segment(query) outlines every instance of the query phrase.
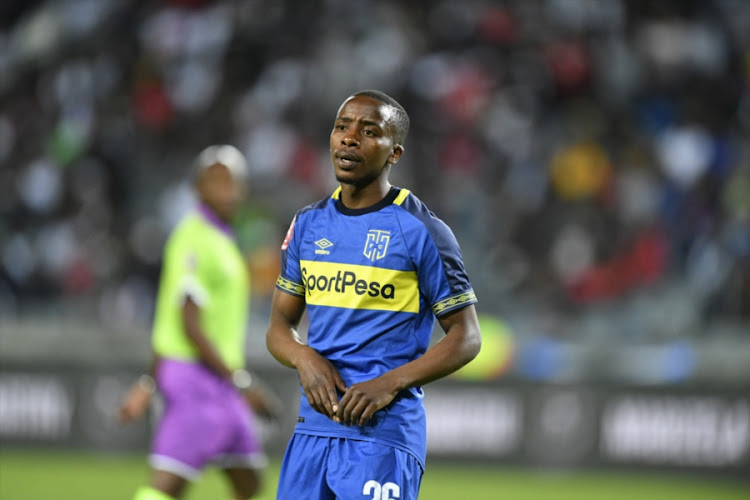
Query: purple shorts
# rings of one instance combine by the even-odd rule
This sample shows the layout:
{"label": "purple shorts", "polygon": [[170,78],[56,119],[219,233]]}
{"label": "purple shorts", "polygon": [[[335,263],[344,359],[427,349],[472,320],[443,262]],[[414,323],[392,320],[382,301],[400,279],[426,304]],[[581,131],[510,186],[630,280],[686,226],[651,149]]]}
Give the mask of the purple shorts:
{"label": "purple shorts", "polygon": [[201,364],[162,358],[158,365],[156,376],[157,383],[164,400],[164,412],[161,417],[153,439],[149,462],[152,468],[169,472],[189,480],[197,478],[203,468],[209,464],[224,468],[262,468],[267,462],[253,415],[242,397],[231,384],[223,380]]}

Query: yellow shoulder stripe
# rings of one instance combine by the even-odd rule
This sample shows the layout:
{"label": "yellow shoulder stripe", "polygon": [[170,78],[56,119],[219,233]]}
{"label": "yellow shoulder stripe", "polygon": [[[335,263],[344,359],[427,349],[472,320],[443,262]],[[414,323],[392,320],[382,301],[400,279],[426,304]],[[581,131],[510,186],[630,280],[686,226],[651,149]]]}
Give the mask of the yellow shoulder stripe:
{"label": "yellow shoulder stripe", "polygon": [[400,193],[398,195],[394,200],[393,204],[397,205],[401,205],[408,196],[410,194],[410,190],[406,189],[401,189]]}

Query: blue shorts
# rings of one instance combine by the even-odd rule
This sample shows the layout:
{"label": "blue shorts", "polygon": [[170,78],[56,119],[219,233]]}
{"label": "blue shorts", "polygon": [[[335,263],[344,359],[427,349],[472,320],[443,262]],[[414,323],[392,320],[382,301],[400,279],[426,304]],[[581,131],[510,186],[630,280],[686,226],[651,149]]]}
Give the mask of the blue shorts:
{"label": "blue shorts", "polygon": [[372,500],[417,500],[423,470],[418,460],[407,452],[381,443],[342,438],[317,436],[295,433],[289,442],[282,465],[278,489],[277,500],[349,500],[353,499]]}

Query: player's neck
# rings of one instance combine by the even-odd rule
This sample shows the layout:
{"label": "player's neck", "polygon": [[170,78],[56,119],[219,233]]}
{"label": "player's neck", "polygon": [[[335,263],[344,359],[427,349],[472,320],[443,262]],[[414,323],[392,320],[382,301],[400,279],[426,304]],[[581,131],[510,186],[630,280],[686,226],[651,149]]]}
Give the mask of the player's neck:
{"label": "player's neck", "polygon": [[392,187],[390,183],[386,181],[384,182],[374,182],[364,187],[360,188],[350,184],[341,183],[341,187],[340,200],[343,205],[350,209],[360,209],[367,208],[376,204],[382,200],[390,191]]}
{"label": "player's neck", "polygon": [[227,234],[232,235],[233,233],[230,221],[227,221],[218,214],[217,211],[208,204],[203,201],[198,205],[198,210],[207,220]]}

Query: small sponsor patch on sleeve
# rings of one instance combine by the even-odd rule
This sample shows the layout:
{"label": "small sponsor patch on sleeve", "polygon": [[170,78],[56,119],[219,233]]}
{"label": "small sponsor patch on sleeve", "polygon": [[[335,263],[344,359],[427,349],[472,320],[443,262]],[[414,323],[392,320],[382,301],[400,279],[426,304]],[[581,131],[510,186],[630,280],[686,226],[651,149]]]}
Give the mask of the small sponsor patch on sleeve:
{"label": "small sponsor patch on sleeve", "polygon": [[293,232],[296,220],[296,216],[295,216],[292,221],[289,227],[282,244],[281,249],[282,250],[287,250],[289,243],[291,240],[293,236]]}

